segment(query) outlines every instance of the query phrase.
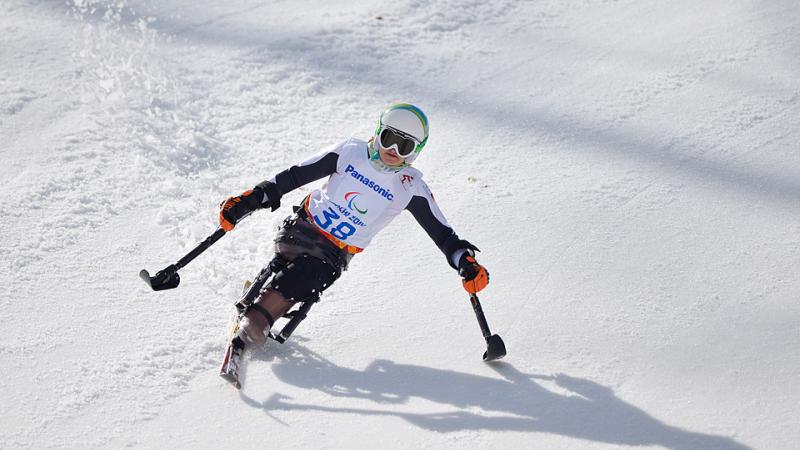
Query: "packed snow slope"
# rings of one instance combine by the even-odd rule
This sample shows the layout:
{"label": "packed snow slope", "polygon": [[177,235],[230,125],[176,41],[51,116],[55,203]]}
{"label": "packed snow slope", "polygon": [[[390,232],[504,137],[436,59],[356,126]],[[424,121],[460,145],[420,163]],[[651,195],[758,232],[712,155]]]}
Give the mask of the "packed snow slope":
{"label": "packed snow slope", "polygon": [[[366,1],[188,1],[0,1],[0,200],[0,274],[0,448],[157,447],[246,448],[549,448],[792,449],[800,440],[800,147],[800,8],[795,0],[645,1],[570,0],[516,1],[399,0],[382,5]],[[481,248],[479,259],[491,272],[491,285],[480,295],[490,326],[504,338],[510,354],[496,365],[481,362],[484,342],[458,277],[410,215],[402,215],[355,261],[286,345],[270,344],[249,354],[239,393],[216,375],[240,286],[268,261],[276,227],[311,186],[289,195],[280,211],[256,213],[182,271],[182,285],[172,291],[150,292],[137,276],[139,269],[158,270],[175,261],[215,229],[218,203],[346,136],[369,138],[381,109],[400,101],[417,103],[431,118],[431,139],[417,163],[454,229]]]}

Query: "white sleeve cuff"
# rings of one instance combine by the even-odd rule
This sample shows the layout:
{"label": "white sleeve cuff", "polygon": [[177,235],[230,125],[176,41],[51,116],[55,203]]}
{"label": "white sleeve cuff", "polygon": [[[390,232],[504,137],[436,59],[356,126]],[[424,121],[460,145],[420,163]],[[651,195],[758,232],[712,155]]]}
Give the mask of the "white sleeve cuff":
{"label": "white sleeve cuff", "polygon": [[474,253],[470,252],[472,251],[468,249],[459,249],[454,252],[451,257],[451,261],[452,261],[454,267],[458,267],[458,263],[463,254],[469,252],[474,257]]}

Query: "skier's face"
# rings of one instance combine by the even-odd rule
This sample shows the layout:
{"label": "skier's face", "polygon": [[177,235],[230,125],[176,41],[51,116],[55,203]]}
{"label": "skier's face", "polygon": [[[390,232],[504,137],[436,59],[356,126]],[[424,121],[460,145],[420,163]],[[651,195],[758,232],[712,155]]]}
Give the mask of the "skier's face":
{"label": "skier's face", "polygon": [[394,149],[386,150],[381,147],[379,150],[380,158],[383,163],[392,166],[396,166],[401,165],[404,161],[404,159],[397,155],[396,151]]}

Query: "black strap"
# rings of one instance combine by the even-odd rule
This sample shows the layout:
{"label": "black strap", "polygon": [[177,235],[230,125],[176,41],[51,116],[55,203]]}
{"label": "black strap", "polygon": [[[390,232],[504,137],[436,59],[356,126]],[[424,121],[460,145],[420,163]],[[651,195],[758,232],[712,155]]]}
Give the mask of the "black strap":
{"label": "black strap", "polygon": [[282,195],[275,184],[268,181],[264,181],[259,183],[256,187],[262,190],[267,195],[268,205],[271,209],[273,211],[277,210],[280,206],[280,202]]}
{"label": "black strap", "polygon": [[309,196],[306,196],[299,205],[297,205],[293,206],[293,212],[300,218],[307,221],[309,220],[309,217],[304,206]]}
{"label": "black strap", "polygon": [[267,310],[257,303],[253,303],[248,307],[255,310],[261,314],[266,319],[268,323],[270,328],[272,327],[274,323],[274,319],[270,313]]}

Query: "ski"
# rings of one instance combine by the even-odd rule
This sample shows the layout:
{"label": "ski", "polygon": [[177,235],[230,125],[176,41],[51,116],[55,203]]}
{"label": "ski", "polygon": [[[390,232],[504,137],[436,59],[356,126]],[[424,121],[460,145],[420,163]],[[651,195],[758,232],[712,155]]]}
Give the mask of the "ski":
{"label": "ski", "polygon": [[[245,342],[238,336],[241,319],[248,305],[252,302],[259,291],[271,274],[278,269],[272,263],[269,267],[262,270],[254,282],[245,281],[242,298],[236,305],[237,311],[233,318],[232,328],[227,342],[224,356],[220,370],[220,376],[236,388],[241,390],[240,371],[246,347]],[[274,340],[281,344],[285,343],[300,323],[304,320],[315,301],[303,301],[298,309],[286,313],[281,317],[289,320],[277,335],[271,331],[267,334],[267,338]]]}
{"label": "ski", "polygon": [[237,336],[239,325],[239,316],[237,312],[232,329],[231,336],[228,340],[222,364],[220,370],[220,376],[224,379],[229,382],[237,389],[241,389],[241,383],[239,379],[241,362],[245,347],[244,342]]}
{"label": "ski", "polygon": [[[242,312],[237,309],[233,319],[233,323],[230,335],[228,339],[222,364],[220,368],[220,376],[231,384],[237,389],[241,389],[241,383],[239,379],[241,363],[245,348],[245,344],[238,336],[239,324]],[[244,293],[248,290],[252,284],[249,280],[244,283]]]}

